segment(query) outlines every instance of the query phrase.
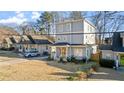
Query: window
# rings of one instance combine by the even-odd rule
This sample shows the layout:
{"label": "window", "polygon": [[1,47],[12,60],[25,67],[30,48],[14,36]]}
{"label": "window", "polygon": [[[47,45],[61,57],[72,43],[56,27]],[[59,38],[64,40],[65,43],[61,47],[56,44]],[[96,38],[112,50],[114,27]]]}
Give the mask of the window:
{"label": "window", "polygon": [[65,25],[64,23],[64,31],[67,32],[65,31],[70,31],[70,23],[66,23]]}
{"label": "window", "polygon": [[79,57],[83,55],[82,49],[77,48],[77,50],[75,47],[74,52],[74,56],[79,56]]}

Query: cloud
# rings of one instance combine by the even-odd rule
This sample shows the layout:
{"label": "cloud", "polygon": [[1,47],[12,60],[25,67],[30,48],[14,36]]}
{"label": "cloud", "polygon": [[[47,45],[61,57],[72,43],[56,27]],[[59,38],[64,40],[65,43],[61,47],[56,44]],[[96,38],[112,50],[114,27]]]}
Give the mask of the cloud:
{"label": "cloud", "polygon": [[40,13],[38,12],[32,12],[32,19],[38,19],[40,17]]}
{"label": "cloud", "polygon": [[20,12],[16,12],[17,16],[17,17],[22,18],[24,18],[24,13]]}
{"label": "cloud", "polygon": [[27,21],[27,20],[24,15],[24,13],[20,12],[16,12],[16,16],[10,17],[6,19],[1,19],[0,22],[1,23],[5,24],[10,23],[22,24],[23,22]]}

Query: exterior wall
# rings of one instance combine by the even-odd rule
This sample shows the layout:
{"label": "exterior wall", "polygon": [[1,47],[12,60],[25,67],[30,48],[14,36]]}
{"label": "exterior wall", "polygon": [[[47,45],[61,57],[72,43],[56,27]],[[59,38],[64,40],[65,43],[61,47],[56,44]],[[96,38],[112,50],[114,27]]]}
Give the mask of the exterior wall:
{"label": "exterior wall", "polygon": [[77,35],[79,34],[75,35],[74,34],[72,35],[66,34],[68,35],[57,35],[56,38],[56,43],[61,42],[67,42],[73,44],[83,44],[83,39],[82,35]]}
{"label": "exterior wall", "polygon": [[48,45],[44,45],[30,44],[21,44],[19,45],[18,46],[18,51],[21,52],[25,52],[23,51],[27,52],[33,49],[39,50],[37,51],[41,54],[44,54],[42,53],[46,51],[50,53],[50,46]]}
{"label": "exterior wall", "polygon": [[110,50],[102,50],[102,58],[105,59],[112,59],[112,61],[115,57],[114,56],[114,52]]}
{"label": "exterior wall", "polygon": [[[84,34],[86,35],[80,34],[71,34],[71,35],[68,33],[84,33],[82,32],[87,33],[94,33],[96,29],[95,28],[95,27],[91,25],[91,24],[84,20],[79,20],[75,21],[72,21],[60,23],[56,24],[56,34],[65,34],[63,35],[57,35],[56,38],[56,42],[67,42],[73,44],[77,43],[78,44],[95,44],[95,34]],[[66,34],[68,35],[65,35]]]}
{"label": "exterior wall", "polygon": [[[75,57],[79,59],[84,57],[85,59],[85,57],[89,59],[91,56],[92,52],[91,47],[87,48],[89,47],[85,48],[87,47],[63,47],[66,48],[66,53],[65,57],[75,56]],[[59,46],[60,47],[54,47],[54,53],[52,53],[52,57],[54,57],[54,59],[57,59],[61,57],[61,53],[60,55],[61,51],[60,53],[60,48],[63,48]]]}
{"label": "exterior wall", "polygon": [[81,34],[69,34],[72,33],[82,33],[83,31],[83,20],[79,20],[75,21],[70,21],[57,24],[56,25],[56,34],[63,34],[61,35],[57,35],[56,37],[56,41],[55,39],[56,43],[59,42],[67,42],[73,44],[82,44],[83,42],[83,35]]}
{"label": "exterior wall", "polygon": [[[84,44],[95,44],[95,34],[84,34],[84,38],[83,41],[84,39]],[[84,33],[94,33],[95,31],[95,27],[94,27],[85,21],[84,22]]]}
{"label": "exterior wall", "polygon": [[[95,34],[74,34],[77,33],[94,33],[96,29],[95,28],[93,25],[82,19],[80,20],[72,20],[74,21],[70,20],[69,22],[69,20],[66,22],[61,22],[56,24],[56,34],[60,34],[61,35],[56,35],[55,43],[66,42],[72,44],[95,44]],[[85,57],[90,58],[92,53],[96,53],[97,49],[97,46],[86,46],[86,45],[83,47],[84,46],[80,47],[70,47],[72,46],[68,47],[66,54],[67,53],[66,55],[69,56],[73,55],[79,57]],[[54,57],[60,57],[60,49],[59,51],[58,46],[55,47]],[[66,47],[68,46],[63,46]],[[60,45],[59,47],[61,47]]]}

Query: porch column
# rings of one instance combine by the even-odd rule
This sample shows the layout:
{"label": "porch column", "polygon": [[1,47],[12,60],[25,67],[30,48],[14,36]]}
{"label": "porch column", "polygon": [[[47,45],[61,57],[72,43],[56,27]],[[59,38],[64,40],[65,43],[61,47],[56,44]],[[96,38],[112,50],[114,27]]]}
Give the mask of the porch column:
{"label": "porch column", "polygon": [[66,46],[66,59],[68,56],[68,46]]}

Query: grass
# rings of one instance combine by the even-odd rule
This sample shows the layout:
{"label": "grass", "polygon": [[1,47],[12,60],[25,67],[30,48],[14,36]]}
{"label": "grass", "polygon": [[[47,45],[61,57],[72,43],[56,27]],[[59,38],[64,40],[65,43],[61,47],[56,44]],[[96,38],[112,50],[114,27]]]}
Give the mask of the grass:
{"label": "grass", "polygon": [[68,73],[70,73],[70,72],[59,68],[47,65],[46,62],[36,60],[32,60],[32,62],[30,59],[30,61],[22,63],[8,65],[6,66],[0,66],[0,80],[27,80],[25,81],[30,80],[51,80],[49,81],[56,80],[67,80]]}
{"label": "grass", "polygon": [[124,66],[124,59],[122,57],[120,61],[122,63],[120,64]]}

